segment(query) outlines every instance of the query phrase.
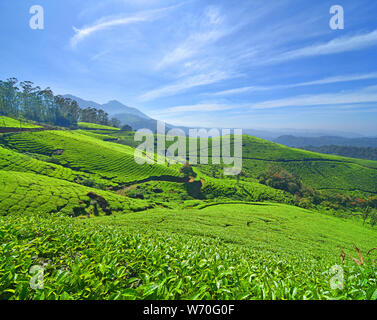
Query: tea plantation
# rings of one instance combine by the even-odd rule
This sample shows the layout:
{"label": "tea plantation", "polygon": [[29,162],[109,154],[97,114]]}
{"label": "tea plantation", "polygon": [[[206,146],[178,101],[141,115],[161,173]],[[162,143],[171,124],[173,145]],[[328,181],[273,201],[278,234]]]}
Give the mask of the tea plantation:
{"label": "tea plantation", "polygon": [[[185,176],[180,164],[135,164],[133,133],[95,124],[79,123],[79,128],[7,133],[0,134],[0,299],[277,299],[377,299],[377,278],[376,251],[371,249],[377,247],[377,233],[371,216],[362,222],[363,207],[325,214],[320,204],[308,204],[309,210],[298,207],[298,195],[258,183],[258,176],[274,164],[297,176],[307,186],[326,193],[340,193],[347,197],[355,193],[370,200],[377,191],[377,162],[326,155],[290,148],[248,136],[243,137],[243,173],[238,177],[224,177],[221,165],[201,165],[193,166],[192,176]],[[43,288],[31,289],[30,282],[35,280],[29,269],[35,265],[43,267]],[[336,265],[341,266],[344,274],[343,288],[335,289],[332,285],[336,272],[330,269]],[[341,247],[346,254],[340,260]]]}
{"label": "tea plantation", "polygon": [[[225,206],[219,205],[200,210],[172,211],[157,209],[150,212],[114,215],[110,217],[79,220],[57,215],[36,215],[22,214],[0,218],[0,240],[1,246],[0,271],[0,298],[5,299],[377,299],[377,271],[371,260],[364,252],[377,242],[376,232],[349,221],[343,221],[293,207],[274,205],[251,205]],[[355,239],[365,257],[366,264],[359,266],[355,265],[349,257],[342,266],[345,280],[343,289],[331,289],[330,283],[335,274],[330,271],[335,264],[340,264],[337,245],[343,245],[348,253],[354,254],[350,246]],[[44,266],[44,289],[30,290],[30,268],[34,265]]]}
{"label": "tea plantation", "polygon": [[25,128],[29,129],[34,128],[40,128],[42,127],[35,124],[34,124],[30,121],[24,121],[4,116],[0,116],[0,128]]}
{"label": "tea plantation", "polygon": [[41,155],[50,156],[60,165],[76,170],[99,175],[103,178],[116,183],[121,183],[137,181],[156,176],[179,176],[178,167],[168,167],[164,165],[138,165],[134,159],[134,149],[130,147],[101,140],[95,137],[72,131],[58,131],[54,131],[32,132],[28,132],[4,136],[2,140],[7,147],[20,152],[26,152]]}

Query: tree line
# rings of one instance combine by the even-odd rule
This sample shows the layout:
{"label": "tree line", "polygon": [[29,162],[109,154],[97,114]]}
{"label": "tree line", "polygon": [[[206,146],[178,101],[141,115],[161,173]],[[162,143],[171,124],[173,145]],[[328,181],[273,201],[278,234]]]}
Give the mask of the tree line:
{"label": "tree line", "polygon": [[21,119],[25,119],[47,124],[65,127],[76,127],[78,122],[86,122],[116,127],[120,127],[120,120],[113,118],[109,118],[109,115],[101,109],[91,108],[80,108],[77,102],[69,98],[65,98],[60,95],[55,95],[50,88],[42,89],[38,86],[34,86],[33,82],[29,81],[20,82],[15,78],[10,78],[5,81],[0,80],[0,115],[14,117]]}

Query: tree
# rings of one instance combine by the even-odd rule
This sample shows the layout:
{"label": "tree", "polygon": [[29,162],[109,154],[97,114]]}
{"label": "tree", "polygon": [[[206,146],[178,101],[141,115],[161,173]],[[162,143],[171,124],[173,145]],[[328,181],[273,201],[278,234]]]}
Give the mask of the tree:
{"label": "tree", "polygon": [[363,222],[363,226],[370,215],[371,213],[371,207],[367,206],[369,207],[363,209],[361,214],[362,216]]}
{"label": "tree", "polygon": [[189,163],[187,163],[182,167],[180,168],[180,172],[183,173],[183,174],[186,179],[189,178],[196,178],[197,175]]}
{"label": "tree", "polygon": [[374,210],[370,215],[370,224],[373,228],[377,223],[377,214]]}
{"label": "tree", "polygon": [[17,85],[19,81],[15,78],[10,78],[5,81],[0,81],[0,115],[15,117],[19,118],[23,117],[28,120],[33,120],[38,122],[67,127],[77,126],[77,122],[80,121],[106,125],[120,126],[119,120],[115,119],[109,120],[109,115],[102,110],[91,108],[81,109],[76,101],[59,95],[55,96],[49,87],[42,90],[39,86],[35,86],[31,81],[24,81],[19,83],[19,88]]}
{"label": "tree", "polygon": [[245,177],[246,175],[246,174],[242,169],[241,171],[237,176],[237,185],[239,182],[241,177]]}
{"label": "tree", "polygon": [[111,117],[110,124],[110,125],[116,128],[120,128],[121,124],[120,120],[117,120],[119,119],[113,117],[112,119]]}
{"label": "tree", "polygon": [[124,131],[128,132],[133,131],[132,127],[131,126],[126,124],[127,125],[123,125],[121,128],[122,131]]}
{"label": "tree", "polygon": [[285,170],[277,166],[270,166],[267,171],[259,175],[258,179],[260,183],[267,185],[273,188],[283,190],[288,192],[294,194],[302,195],[303,186],[300,180],[292,174]]}

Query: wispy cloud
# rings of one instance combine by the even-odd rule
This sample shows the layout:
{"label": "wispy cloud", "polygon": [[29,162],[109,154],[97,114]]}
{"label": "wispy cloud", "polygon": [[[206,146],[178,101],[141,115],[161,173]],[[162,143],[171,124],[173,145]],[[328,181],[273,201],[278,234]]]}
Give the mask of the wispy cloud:
{"label": "wispy cloud", "polygon": [[177,63],[181,62],[192,57],[196,54],[205,46],[216,41],[225,35],[224,31],[217,30],[213,30],[206,33],[199,33],[191,35],[186,41],[178,46],[171,52],[165,55],[157,65],[155,69],[161,69],[171,65]]}
{"label": "wispy cloud", "polygon": [[338,83],[356,81],[372,79],[377,79],[377,72],[372,73],[355,75],[348,75],[329,77],[323,79],[312,81],[298,83],[285,85],[267,86],[249,86],[226,90],[214,93],[213,95],[218,96],[223,96],[253,92],[274,90],[285,89],[300,87],[316,85],[320,85]]}
{"label": "wispy cloud", "polygon": [[89,36],[100,31],[112,28],[118,26],[132,24],[142,22],[146,22],[155,20],[159,18],[168,11],[176,7],[176,6],[159,9],[144,11],[135,13],[131,15],[120,17],[119,16],[115,17],[114,16],[102,18],[91,25],[80,29],[73,27],[75,34],[71,39],[70,43],[73,48],[80,42]]}
{"label": "wispy cloud", "polygon": [[180,43],[172,50],[164,55],[160,61],[156,64],[156,69],[162,69],[177,63],[179,63],[191,58],[201,52],[206,47],[214,43],[225,36],[231,33],[235,28],[225,26],[224,23],[225,18],[220,13],[220,9],[214,6],[209,6],[204,11],[204,15],[197,22],[197,29],[188,35],[186,40]]}
{"label": "wispy cloud", "polygon": [[305,95],[281,99],[258,102],[250,106],[253,109],[268,109],[286,107],[304,107],[309,106],[332,105],[357,104],[364,103],[377,103],[377,86],[372,86],[374,87],[369,87],[359,90],[351,92],[342,92],[327,94]]}
{"label": "wispy cloud", "polygon": [[173,107],[163,110],[162,109],[162,113],[173,113],[192,112],[209,112],[227,110],[234,109],[239,107],[241,106],[235,105],[226,104],[210,103],[200,103],[198,104],[191,105],[177,106]]}
{"label": "wispy cloud", "polygon": [[207,74],[201,74],[189,77],[188,77],[173,84],[149,91],[140,96],[139,100],[143,102],[166,96],[171,96],[185,91],[192,88],[215,83],[235,76],[225,72],[220,71]]}
{"label": "wispy cloud", "polygon": [[317,44],[286,52],[266,60],[265,63],[276,63],[301,58],[316,56],[333,54],[360,50],[377,45],[377,30],[364,34],[360,34],[355,36],[351,36],[340,37],[332,40],[326,43]]}
{"label": "wispy cloud", "polygon": [[258,86],[246,86],[248,87],[243,87],[232,89],[221,91],[214,93],[211,95],[220,96],[225,96],[237,94],[240,94],[248,92],[265,91],[280,88],[281,86],[268,87]]}

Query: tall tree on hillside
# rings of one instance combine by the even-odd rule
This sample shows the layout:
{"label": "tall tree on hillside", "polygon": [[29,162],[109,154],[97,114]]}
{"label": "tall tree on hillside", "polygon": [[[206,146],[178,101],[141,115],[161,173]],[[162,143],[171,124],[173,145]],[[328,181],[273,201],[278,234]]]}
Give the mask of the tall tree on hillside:
{"label": "tall tree on hillside", "polygon": [[11,115],[15,116],[18,115],[19,111],[19,107],[18,94],[19,89],[17,86],[18,80],[15,78],[10,78],[6,80],[8,81],[0,81],[0,113],[4,115]]}
{"label": "tall tree on hillside", "polygon": [[0,81],[0,115],[22,118],[39,122],[47,123],[60,126],[76,126],[78,121],[107,125],[120,126],[119,120],[115,119],[109,120],[109,115],[102,110],[91,108],[81,109],[76,101],[59,95],[55,96],[50,88],[42,89],[34,84],[30,81],[24,81],[18,84],[17,78],[10,78],[5,81]]}
{"label": "tall tree on hillside", "polygon": [[118,128],[120,128],[121,124],[120,120],[117,120],[119,119],[113,117],[112,119],[111,117],[110,124],[112,126]]}

